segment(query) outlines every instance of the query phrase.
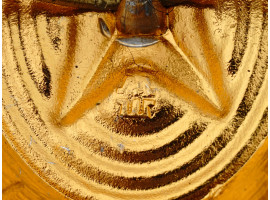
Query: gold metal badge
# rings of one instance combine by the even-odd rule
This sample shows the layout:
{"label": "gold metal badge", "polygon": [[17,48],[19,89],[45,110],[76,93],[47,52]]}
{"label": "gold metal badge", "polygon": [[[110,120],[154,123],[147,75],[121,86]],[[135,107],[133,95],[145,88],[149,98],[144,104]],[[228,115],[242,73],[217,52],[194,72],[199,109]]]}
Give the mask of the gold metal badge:
{"label": "gold metal badge", "polygon": [[248,1],[240,0],[217,1],[147,0],[54,0],[24,1],[6,0],[3,5],[3,134],[8,141],[32,169],[43,179],[53,187],[71,199],[202,199],[232,177],[248,160],[267,137],[267,68],[267,1],[261,0]]}

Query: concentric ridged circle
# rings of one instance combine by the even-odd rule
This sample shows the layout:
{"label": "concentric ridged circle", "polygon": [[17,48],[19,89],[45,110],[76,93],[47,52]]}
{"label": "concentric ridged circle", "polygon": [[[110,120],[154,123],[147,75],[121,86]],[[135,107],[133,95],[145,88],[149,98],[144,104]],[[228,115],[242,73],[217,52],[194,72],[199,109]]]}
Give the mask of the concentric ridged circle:
{"label": "concentric ridged circle", "polygon": [[[111,32],[114,32],[114,14],[88,12],[64,16],[29,12],[30,3],[4,3],[3,30],[3,125],[4,135],[24,160],[46,181],[55,188],[71,198],[78,199],[201,199],[219,184],[223,184],[243,166],[267,136],[267,14],[266,1],[227,1],[216,8],[176,7],[169,17],[170,29],[159,43],[138,50],[122,46],[115,41],[115,35],[110,38],[105,37],[99,29],[99,17],[106,22]],[[87,92],[97,89],[96,96],[110,88],[110,84],[97,88],[92,85],[112,79],[111,85],[118,86],[99,102],[93,94],[89,100]],[[75,120],[76,113],[70,117],[73,122],[65,125],[60,119],[68,119],[69,113],[77,105],[86,112]],[[222,114],[214,116],[209,114],[212,107],[221,107]],[[116,83],[122,72],[126,74],[123,84]],[[190,91],[190,96],[181,92],[180,85],[186,91]],[[139,109],[138,105],[144,105],[141,115]],[[135,110],[128,111],[130,103]],[[147,86],[141,93],[141,85]],[[172,86],[170,80],[177,86]]]}

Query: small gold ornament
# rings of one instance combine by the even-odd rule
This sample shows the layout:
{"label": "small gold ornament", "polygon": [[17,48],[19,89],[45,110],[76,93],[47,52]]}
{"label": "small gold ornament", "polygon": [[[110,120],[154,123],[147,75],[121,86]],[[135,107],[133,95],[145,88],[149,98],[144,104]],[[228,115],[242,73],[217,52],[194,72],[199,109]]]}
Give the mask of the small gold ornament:
{"label": "small gold ornament", "polygon": [[3,1],[3,134],[8,141],[35,172],[58,191],[73,199],[202,199],[213,189],[223,184],[245,164],[267,136],[267,2],[258,0],[250,1],[233,0],[223,1],[198,1],[106,0],[82,0],[66,1],[62,0],[18,1]]}

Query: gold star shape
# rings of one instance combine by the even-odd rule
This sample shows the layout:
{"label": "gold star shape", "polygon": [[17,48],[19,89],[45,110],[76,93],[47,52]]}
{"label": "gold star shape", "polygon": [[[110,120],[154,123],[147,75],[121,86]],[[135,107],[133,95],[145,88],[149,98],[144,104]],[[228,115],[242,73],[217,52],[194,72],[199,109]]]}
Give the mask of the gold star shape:
{"label": "gold star shape", "polygon": [[[204,60],[205,69],[202,68],[198,58],[194,57],[193,52],[185,42],[185,38],[180,41],[175,38],[176,32],[171,22],[168,27],[165,33],[159,36],[147,37],[157,39],[157,43],[140,48],[133,48],[127,45],[123,45],[119,39],[124,37],[115,29],[112,35],[103,20],[100,20],[101,30],[105,36],[110,37],[110,41],[106,51],[94,74],[89,81],[81,97],[69,110],[64,116],[61,116],[61,112],[66,95],[74,60],[74,49],[76,45],[76,17],[71,17],[69,36],[69,46],[67,54],[70,54],[66,60],[65,67],[58,85],[57,100],[55,106],[53,117],[59,124],[66,126],[74,123],[100,102],[101,102],[114,92],[116,88],[121,88],[130,74],[145,76],[177,96],[180,99],[188,103],[198,110],[202,114],[214,118],[221,118],[228,114],[231,104],[230,97],[224,82],[221,61],[215,50],[203,12],[203,10],[197,9],[192,16],[194,24],[192,25],[196,36],[194,43],[198,44]],[[172,21],[174,16],[168,16],[168,21]],[[138,38],[146,38],[139,35]],[[132,37],[127,36],[128,39]]]}

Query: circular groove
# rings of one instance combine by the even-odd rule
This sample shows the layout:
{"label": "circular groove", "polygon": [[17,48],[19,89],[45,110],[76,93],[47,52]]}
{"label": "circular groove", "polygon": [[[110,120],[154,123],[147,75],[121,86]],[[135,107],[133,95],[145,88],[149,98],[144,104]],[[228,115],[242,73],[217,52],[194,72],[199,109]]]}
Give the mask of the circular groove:
{"label": "circular groove", "polygon": [[[228,148],[229,144],[234,143],[238,135],[250,120],[263,99],[265,90],[264,83],[267,79],[267,14],[264,2],[258,1],[249,4],[241,1],[245,6],[243,10],[236,7],[237,15],[237,21],[232,58],[229,62],[229,68],[222,69],[230,72],[227,74],[237,78],[242,71],[248,69],[251,74],[247,86],[237,109],[231,110],[226,119],[212,119],[202,115],[202,123],[195,120],[191,121],[186,131],[175,134],[175,138],[159,147],[154,147],[150,149],[141,151],[134,151],[127,148],[118,141],[109,143],[104,140],[104,135],[98,134],[97,127],[91,127],[97,134],[81,134],[77,131],[76,126],[62,127],[50,118],[50,113],[46,113],[34,103],[45,94],[44,105],[53,104],[57,96],[55,78],[61,73],[55,74],[55,70],[51,69],[43,55],[43,51],[49,55],[47,51],[52,54],[63,47],[53,48],[53,41],[45,51],[40,43],[38,43],[41,49],[40,60],[44,63],[41,67],[39,72],[31,66],[26,51],[29,47],[24,39],[23,21],[21,17],[24,13],[15,14],[10,10],[4,8],[3,29],[4,34],[3,77],[3,81],[7,89],[4,93],[3,107],[4,111],[4,135],[33,169],[45,180],[61,192],[73,199],[123,199],[133,197],[140,199],[143,195],[152,194],[158,199],[168,198],[181,199],[201,199],[213,188],[218,184],[223,184],[244,165],[267,135],[267,110],[264,103],[258,110],[258,116],[263,115],[261,119],[254,122],[256,127],[252,127],[247,133],[248,140],[241,141],[238,152]],[[129,172],[118,172],[113,168],[109,170],[110,165],[99,167],[97,163],[91,163],[91,159],[85,160],[86,155],[95,155],[104,163],[111,163],[125,165],[135,165],[139,168],[140,164],[157,166],[168,158],[172,159],[185,149],[191,148],[190,144],[201,140],[200,153],[192,157],[187,154],[185,163],[162,173],[149,172],[149,176],[138,176],[130,177]],[[76,76],[74,65],[77,61],[76,53],[77,44],[80,40],[81,30],[75,31],[77,20],[75,16],[67,17],[69,21],[67,36],[58,39],[69,41],[67,62],[69,66],[64,65],[64,72],[69,76]],[[225,160],[217,166],[222,171],[210,172],[205,182],[197,186],[195,180],[181,192],[175,190],[166,194],[162,191],[166,188],[172,188],[176,185],[203,172],[218,156],[222,151],[236,156],[231,161]],[[255,65],[246,67],[242,63],[246,55],[250,52],[248,39],[250,31],[253,27],[251,18],[255,16],[254,12],[263,17],[262,28],[256,36],[260,38],[259,49],[255,49],[258,54]],[[212,124],[217,124],[217,131],[209,134],[214,134],[212,143],[208,146],[204,146],[200,136],[207,133],[207,128]],[[96,35],[96,42],[100,45],[109,45],[109,39],[103,37],[102,33]],[[25,147],[30,134],[38,143],[31,143],[31,150]],[[35,33],[29,32],[42,41],[42,36],[38,30],[40,24],[36,23]],[[197,116],[196,109],[186,106],[187,114]],[[133,61],[138,65],[135,51],[127,52],[123,49],[122,53],[134,56]],[[90,110],[84,120],[93,119],[94,111]],[[131,134],[130,138],[138,140],[134,145],[140,145],[141,138]],[[28,124],[30,132],[23,132],[21,124]],[[41,97],[29,92],[35,89],[28,87],[36,87]],[[202,13],[212,11],[196,8],[190,8]],[[111,192],[98,193],[95,187],[102,192],[104,188],[109,188]],[[246,17],[244,21],[249,23],[241,23],[239,19],[242,14]],[[95,185],[92,189],[85,185],[88,181]],[[50,73],[52,82],[43,84],[48,78]],[[118,133],[108,129],[107,134],[113,135]],[[17,128],[15,137],[9,130]],[[71,86],[65,85],[60,90],[67,90]],[[226,83],[236,86],[229,82],[230,78],[225,77]],[[236,1],[230,1],[233,6],[238,5]],[[155,143],[159,139],[154,139],[148,143]],[[33,162],[35,157],[40,159],[37,163]],[[173,126],[180,124],[178,118]],[[41,170],[46,165],[46,174]],[[34,82],[29,85],[29,77]],[[81,127],[87,132],[89,127]],[[46,156],[54,161],[48,162]],[[18,9],[14,3],[13,10]],[[177,37],[176,33],[174,31],[172,36]],[[51,87],[50,96],[47,90]],[[182,106],[188,105],[179,101]],[[173,12],[181,12],[181,8]],[[103,59],[111,59],[105,55]],[[151,136],[145,135],[144,140]],[[245,33],[239,33],[240,28]],[[101,109],[105,105],[100,103]],[[88,124],[100,123],[96,121]],[[114,100],[109,96],[109,101]],[[65,100],[60,104],[65,105]],[[15,104],[10,107],[10,102]],[[166,126],[164,130],[156,131],[167,131]],[[69,134],[65,134],[69,128]],[[48,21],[47,26],[52,22]],[[69,37],[75,40],[70,41]],[[80,70],[84,69],[79,65]],[[76,144],[74,147],[69,144]],[[37,83],[42,83],[39,87]],[[20,112],[20,116],[15,114]]]}

